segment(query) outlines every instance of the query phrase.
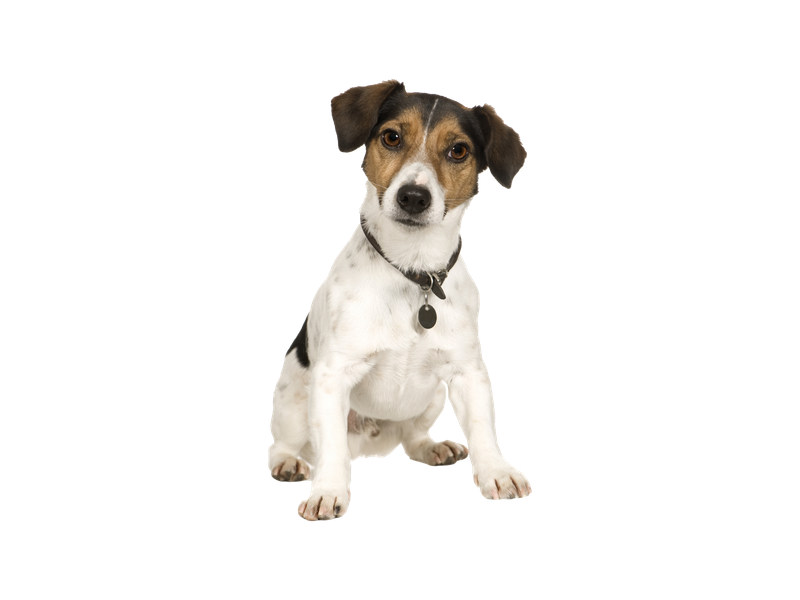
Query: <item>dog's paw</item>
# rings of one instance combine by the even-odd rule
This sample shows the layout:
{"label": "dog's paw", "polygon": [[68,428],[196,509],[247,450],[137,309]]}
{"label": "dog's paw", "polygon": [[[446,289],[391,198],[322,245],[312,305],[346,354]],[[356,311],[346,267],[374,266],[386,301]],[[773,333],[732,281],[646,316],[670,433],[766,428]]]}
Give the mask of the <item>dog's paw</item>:
{"label": "dog's paw", "polygon": [[464,459],[468,456],[468,448],[459,444],[448,440],[443,442],[433,444],[425,453],[423,462],[429,465],[436,466],[450,465]]}
{"label": "dog's paw", "polygon": [[474,476],[475,483],[480,489],[482,495],[489,499],[506,499],[521,498],[531,494],[531,487],[527,480],[522,473],[506,465],[492,468],[477,470]]}
{"label": "dog's paw", "polygon": [[273,468],[271,472],[273,478],[279,481],[294,482],[309,479],[310,470],[308,465],[302,459],[291,457],[284,460]]}
{"label": "dog's paw", "polygon": [[310,521],[327,520],[343,516],[349,506],[350,492],[346,490],[338,491],[326,491],[314,492],[313,490],[309,499],[301,503],[298,508],[298,514],[303,518]]}

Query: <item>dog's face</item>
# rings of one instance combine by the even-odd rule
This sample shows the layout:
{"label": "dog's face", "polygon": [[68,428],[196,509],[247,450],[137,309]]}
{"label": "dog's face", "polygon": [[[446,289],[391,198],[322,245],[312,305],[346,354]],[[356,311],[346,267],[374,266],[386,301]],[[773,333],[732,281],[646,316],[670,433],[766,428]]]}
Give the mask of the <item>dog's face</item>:
{"label": "dog's face", "polygon": [[366,144],[366,153],[362,167],[371,183],[375,186],[383,213],[392,220],[410,227],[424,227],[441,222],[447,213],[475,195],[478,190],[478,174],[488,167],[501,184],[508,188],[527,157],[517,134],[498,117],[493,108],[487,105],[471,109],[442,96],[418,93],[408,94],[401,83],[388,81],[374,86],[352,88],[332,100],[332,111],[340,150],[348,152]]}
{"label": "dog's face", "polygon": [[397,221],[410,226],[422,226],[430,224],[443,217],[444,213],[477,194],[477,179],[480,166],[474,151],[482,142],[477,123],[468,110],[445,98],[424,94],[404,95],[388,105],[370,134],[363,166],[368,179],[379,191],[382,207],[387,215]]}

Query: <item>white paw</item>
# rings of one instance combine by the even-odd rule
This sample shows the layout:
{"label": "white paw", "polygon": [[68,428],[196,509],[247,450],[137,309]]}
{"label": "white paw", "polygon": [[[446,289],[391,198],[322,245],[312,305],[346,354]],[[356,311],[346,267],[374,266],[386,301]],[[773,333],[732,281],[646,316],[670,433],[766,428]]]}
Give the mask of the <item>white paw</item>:
{"label": "white paw", "polygon": [[350,492],[345,489],[337,491],[326,491],[314,492],[313,489],[309,499],[301,503],[298,508],[298,514],[305,519],[310,521],[325,520],[342,517],[348,508],[350,497]]}
{"label": "white paw", "polygon": [[532,491],[529,483],[523,474],[508,465],[476,470],[474,477],[475,484],[479,487],[482,495],[489,499],[506,499],[521,498],[529,495]]}
{"label": "white paw", "polygon": [[292,457],[288,457],[275,466],[271,472],[273,478],[279,481],[284,481],[288,482],[301,481],[305,480],[309,478],[309,466],[301,459]]}
{"label": "white paw", "polygon": [[466,458],[469,455],[467,447],[449,440],[437,443],[429,439],[427,440],[410,446],[405,448],[407,455],[413,460],[433,466],[451,465]]}

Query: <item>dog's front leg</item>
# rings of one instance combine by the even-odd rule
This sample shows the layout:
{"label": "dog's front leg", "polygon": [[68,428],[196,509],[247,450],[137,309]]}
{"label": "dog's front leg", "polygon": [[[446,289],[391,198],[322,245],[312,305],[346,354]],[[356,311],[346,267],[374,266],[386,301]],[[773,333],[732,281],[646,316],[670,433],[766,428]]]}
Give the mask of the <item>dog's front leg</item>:
{"label": "dog's front leg", "polygon": [[494,409],[490,383],[485,365],[481,359],[476,359],[458,369],[448,381],[450,399],[457,417],[467,439],[473,468],[474,479],[484,497],[492,499],[524,497],[531,493],[531,487],[524,475],[512,467],[503,459],[498,446],[494,423]]}
{"label": "dog's front leg", "polygon": [[310,498],[299,505],[298,513],[307,520],[323,520],[340,517],[345,513],[349,504],[350,458],[347,440],[347,420],[350,392],[362,375],[358,362],[349,361],[338,355],[331,355],[318,361],[312,370],[309,399],[309,426],[310,438],[316,459],[316,466]]}

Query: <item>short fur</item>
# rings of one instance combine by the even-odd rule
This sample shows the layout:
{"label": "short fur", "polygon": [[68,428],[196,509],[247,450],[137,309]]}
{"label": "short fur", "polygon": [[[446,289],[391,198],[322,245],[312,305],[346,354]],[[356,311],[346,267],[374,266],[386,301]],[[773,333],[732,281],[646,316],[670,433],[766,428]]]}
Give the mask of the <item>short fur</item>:
{"label": "short fur", "polygon": [[[423,291],[397,270],[433,272],[442,270],[458,245],[461,220],[471,198],[477,193],[478,174],[488,167],[497,180],[508,188],[527,156],[518,135],[487,105],[470,109],[439,95],[406,93],[403,84],[390,80],[376,85],[352,88],[332,100],[332,113],[340,150],[347,152],[366,145],[363,169],[367,177],[367,196],[361,208],[361,219],[386,256],[381,257],[358,226],[317,294],[305,323],[288,351],[274,397],[269,465],[273,477],[281,481],[300,481],[314,474],[311,495],[299,506],[299,514],[307,520],[323,520],[342,516],[349,506],[350,459],[360,455],[385,455],[400,443],[410,458],[431,465],[447,465],[471,456],[475,483],[487,499],[524,497],[531,492],[526,478],[503,459],[496,441],[491,390],[477,335],[478,293],[461,256],[445,280],[446,299],[427,297],[439,316],[435,327],[426,331],[416,318],[423,301]],[[470,446],[432,440],[427,432],[443,408],[447,392]],[[398,199],[398,191],[412,186],[430,196],[422,211],[411,211]]]}

